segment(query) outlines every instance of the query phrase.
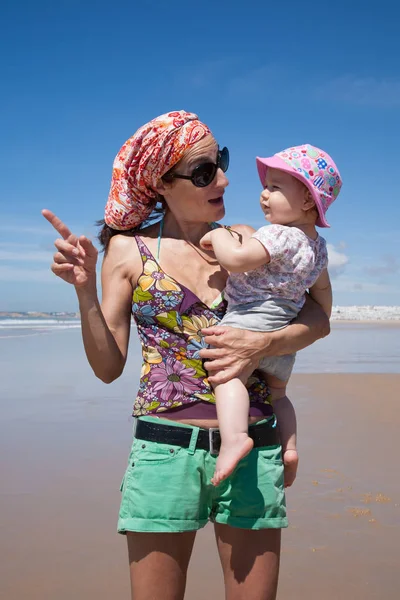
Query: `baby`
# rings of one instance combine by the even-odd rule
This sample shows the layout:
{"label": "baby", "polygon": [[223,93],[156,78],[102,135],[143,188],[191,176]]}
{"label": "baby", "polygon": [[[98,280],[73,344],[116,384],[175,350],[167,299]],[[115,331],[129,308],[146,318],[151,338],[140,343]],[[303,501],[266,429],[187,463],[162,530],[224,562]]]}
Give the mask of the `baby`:
{"label": "baby", "polygon": [[[271,223],[239,241],[228,229],[221,227],[206,234],[201,241],[202,248],[213,251],[220,264],[230,272],[225,291],[228,304],[227,312],[220,324],[255,331],[271,331],[285,327],[294,319],[304,304],[306,291],[318,302],[330,317],[332,306],[332,291],[327,267],[328,259],[325,239],[319,236],[315,226],[328,227],[326,211],[338,195],[342,184],[339,172],[331,157],[326,152],[307,144],[290,148],[267,158],[257,158],[258,172],[264,189],[261,194],[260,203],[266,219]],[[243,373],[238,377],[215,387],[217,411],[221,436],[221,446],[212,483],[216,485],[231,474],[241,459],[249,453],[254,444],[248,433],[249,398],[245,385],[250,373]],[[286,386],[295,362],[295,354],[261,359],[258,369],[263,372],[271,391],[271,399],[279,425],[285,465],[285,485],[291,484],[297,470],[296,425],[294,409],[286,395]]]}

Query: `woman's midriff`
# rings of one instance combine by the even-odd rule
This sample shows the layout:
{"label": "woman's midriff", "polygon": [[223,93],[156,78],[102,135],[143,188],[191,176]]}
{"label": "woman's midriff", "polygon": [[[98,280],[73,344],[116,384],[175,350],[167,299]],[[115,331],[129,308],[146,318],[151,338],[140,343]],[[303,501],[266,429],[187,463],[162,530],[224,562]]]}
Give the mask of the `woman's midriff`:
{"label": "woman's midriff", "polygon": [[[218,420],[214,420],[206,419],[208,420],[196,419],[173,419],[170,415],[162,416],[160,414],[160,418],[172,420],[184,424],[202,428],[206,429],[213,428],[218,428]],[[261,416],[253,417],[249,416],[249,425],[256,423],[260,421],[265,420],[266,416]],[[157,415],[151,415],[154,416],[159,416]]]}
{"label": "woman's midriff", "polygon": [[[204,428],[218,428],[218,422],[216,405],[213,403],[199,401],[173,410],[168,410],[159,415],[160,418],[172,420],[185,424],[192,425]],[[273,408],[271,404],[256,403],[252,402],[249,407],[249,425],[265,419],[271,417],[273,413]]]}

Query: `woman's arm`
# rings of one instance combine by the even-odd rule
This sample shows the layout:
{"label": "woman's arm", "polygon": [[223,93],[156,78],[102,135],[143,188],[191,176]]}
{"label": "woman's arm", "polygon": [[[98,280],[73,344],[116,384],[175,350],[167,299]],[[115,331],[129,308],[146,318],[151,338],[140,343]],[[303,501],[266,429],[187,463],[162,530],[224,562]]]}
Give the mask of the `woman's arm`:
{"label": "woman's arm", "polygon": [[127,358],[130,331],[132,288],[127,267],[127,258],[131,253],[133,239],[118,235],[112,238],[102,265],[102,302],[100,306],[95,285],[77,289],[80,310],[83,341],[87,358],[96,376],[106,383],[110,383],[116,379],[122,374]]}
{"label": "woman's arm", "polygon": [[310,345],[319,339],[328,335],[330,331],[329,319],[321,307],[307,295],[305,304],[296,319],[288,326],[277,331],[261,333],[227,327],[216,326],[203,330],[205,342],[213,347],[201,350],[200,356],[207,361],[204,366],[210,374],[210,383],[215,384],[224,383],[232,378],[238,376],[243,370],[252,366],[256,369],[260,359],[266,356],[277,356],[296,352]]}
{"label": "woman's arm", "polygon": [[328,270],[324,269],[314,285],[310,288],[309,292],[312,299],[316,301],[323,309],[329,318],[331,316],[333,299],[332,296],[332,289],[329,276]]}
{"label": "woman's arm", "polygon": [[101,308],[98,299],[96,277],[97,250],[85,236],[77,237],[52,211],[44,210],[42,214],[61,236],[54,242],[57,250],[54,256],[54,261],[51,267],[53,273],[68,283],[74,285],[79,301],[83,341],[88,360],[96,376],[108,384],[121,374],[126,361],[129,339],[132,286],[128,275],[127,264],[133,269],[136,263],[141,264],[139,252],[135,254],[132,250],[135,246],[130,239],[120,235],[113,237],[103,263],[102,275],[103,299]]}

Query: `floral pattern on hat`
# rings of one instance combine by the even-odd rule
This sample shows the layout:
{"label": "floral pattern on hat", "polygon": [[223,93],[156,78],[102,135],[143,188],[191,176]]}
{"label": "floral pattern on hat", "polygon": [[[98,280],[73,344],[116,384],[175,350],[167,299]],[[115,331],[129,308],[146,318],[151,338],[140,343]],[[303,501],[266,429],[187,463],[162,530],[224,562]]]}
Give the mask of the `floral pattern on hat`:
{"label": "floral pattern on hat", "polygon": [[331,204],[335,201],[342,187],[342,180],[338,169],[332,158],[324,151],[316,147],[309,144],[305,144],[298,146],[294,146],[277,153],[273,157],[265,158],[261,158],[257,157],[257,164],[260,178],[263,185],[265,181],[266,171],[268,167],[280,169],[292,174],[306,185],[312,194],[317,208],[319,217],[315,225],[322,227],[329,227],[325,214]]}

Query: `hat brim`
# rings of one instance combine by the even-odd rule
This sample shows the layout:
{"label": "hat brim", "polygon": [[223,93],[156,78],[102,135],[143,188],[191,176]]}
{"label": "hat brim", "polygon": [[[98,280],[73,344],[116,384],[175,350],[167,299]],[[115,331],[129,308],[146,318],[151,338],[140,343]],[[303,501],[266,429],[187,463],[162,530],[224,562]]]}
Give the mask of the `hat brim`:
{"label": "hat brim", "polygon": [[311,182],[293,168],[287,164],[284,160],[277,156],[273,156],[265,158],[256,157],[256,163],[261,183],[264,187],[268,168],[273,168],[281,170],[288,173],[296,178],[306,186],[310,192],[314,200],[317,209],[318,215],[316,226],[329,228],[330,226],[325,217],[324,210],[318,192]]}

